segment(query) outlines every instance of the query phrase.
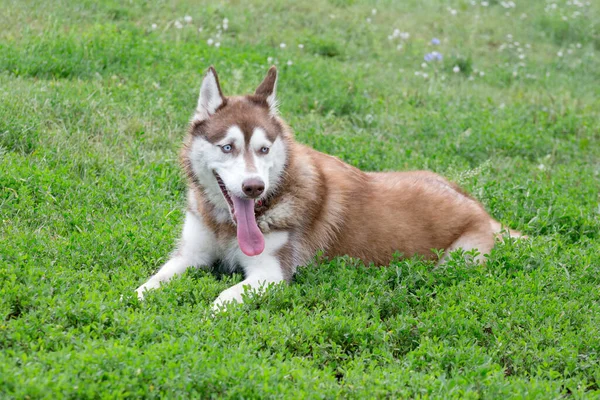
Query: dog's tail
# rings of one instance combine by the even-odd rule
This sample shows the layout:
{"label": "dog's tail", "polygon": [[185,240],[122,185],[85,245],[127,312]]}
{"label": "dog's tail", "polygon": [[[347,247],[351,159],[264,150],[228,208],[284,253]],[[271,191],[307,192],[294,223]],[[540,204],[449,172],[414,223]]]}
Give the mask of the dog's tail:
{"label": "dog's tail", "polygon": [[520,232],[501,225],[501,223],[493,219],[490,219],[490,224],[495,237],[496,238],[502,241],[504,237],[519,238],[527,239],[528,237]]}

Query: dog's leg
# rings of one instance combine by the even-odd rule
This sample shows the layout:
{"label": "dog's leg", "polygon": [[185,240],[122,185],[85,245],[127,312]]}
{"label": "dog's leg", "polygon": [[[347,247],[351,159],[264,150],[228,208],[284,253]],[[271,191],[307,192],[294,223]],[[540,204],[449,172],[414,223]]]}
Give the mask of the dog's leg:
{"label": "dog's leg", "polygon": [[136,290],[139,299],[142,300],[146,290],[154,289],[159,287],[161,283],[170,280],[174,275],[183,273],[189,267],[209,266],[214,261],[216,250],[216,240],[213,233],[206,227],[201,218],[192,212],[187,211],[182,234],[178,248],[169,261],[162,266],[158,272]]}
{"label": "dog's leg", "polygon": [[482,221],[464,232],[458,239],[454,241],[450,247],[445,252],[438,265],[444,264],[449,257],[449,253],[460,248],[466,251],[468,251],[476,249],[479,253],[474,259],[479,263],[485,262],[487,256],[490,252],[494,245],[494,235],[489,222],[487,221]]}
{"label": "dog's leg", "polygon": [[223,307],[227,303],[236,301],[242,303],[242,294],[247,290],[260,292],[272,283],[277,283],[286,279],[286,274],[284,270],[284,265],[288,260],[283,260],[279,250],[286,245],[288,238],[288,232],[282,231],[265,234],[265,249],[260,255],[252,257],[246,256],[237,249],[237,261],[243,268],[245,275],[245,279],[241,282],[227,289],[220,294],[213,304],[213,308],[217,310]]}

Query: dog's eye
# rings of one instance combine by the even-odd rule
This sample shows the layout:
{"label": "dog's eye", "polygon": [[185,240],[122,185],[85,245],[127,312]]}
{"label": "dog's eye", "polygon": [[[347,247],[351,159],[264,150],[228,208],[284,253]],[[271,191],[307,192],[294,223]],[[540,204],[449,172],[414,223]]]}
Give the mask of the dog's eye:
{"label": "dog's eye", "polygon": [[230,153],[233,149],[232,145],[228,144],[221,146],[221,150],[225,153]]}
{"label": "dog's eye", "polygon": [[269,148],[267,147],[262,147],[260,150],[261,153],[264,154],[268,154],[269,152]]}

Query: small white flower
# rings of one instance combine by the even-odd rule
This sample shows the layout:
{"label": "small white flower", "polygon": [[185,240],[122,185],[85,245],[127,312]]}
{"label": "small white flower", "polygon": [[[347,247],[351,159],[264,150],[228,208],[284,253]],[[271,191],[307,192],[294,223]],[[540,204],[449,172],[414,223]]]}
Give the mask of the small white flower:
{"label": "small white flower", "polygon": [[450,9],[449,12],[450,10],[450,14],[454,16],[457,15],[457,10],[455,9]]}
{"label": "small white flower", "polygon": [[267,63],[271,64],[273,61],[273,57],[268,57],[267,59]]}
{"label": "small white flower", "polygon": [[474,79],[474,77],[473,76],[469,76],[468,80],[471,81],[475,80]]}
{"label": "small white flower", "polygon": [[288,66],[290,66],[294,63],[290,60],[288,60],[287,63]]}
{"label": "small white flower", "polygon": [[281,49],[282,49],[286,48],[286,44],[284,43],[280,43],[280,45],[279,45]]}
{"label": "small white flower", "polygon": [[371,12],[372,15],[376,15],[377,13],[377,9],[372,9]]}
{"label": "small white flower", "polygon": [[415,76],[419,76],[423,73],[420,71],[416,71],[414,72]]}
{"label": "small white flower", "polygon": [[483,71],[480,71],[479,74],[479,76],[483,77],[485,74]]}
{"label": "small white flower", "polygon": [[226,24],[224,25],[228,24],[229,21],[228,18],[225,17],[222,22],[224,23],[222,24]]}
{"label": "small white flower", "polygon": [[561,51],[560,50],[557,54],[558,57],[563,57],[563,52]]}
{"label": "small white flower", "polygon": [[482,1],[481,4],[481,6],[485,7],[489,6],[489,2],[487,1]]}
{"label": "small white flower", "polygon": [[400,37],[402,40],[406,40],[410,38],[410,33],[406,32],[402,32],[400,33]]}
{"label": "small white flower", "polygon": [[426,64],[425,62],[421,64],[422,69],[423,68],[427,68],[428,64],[427,66],[427,62]]}
{"label": "small white flower", "polygon": [[563,16],[560,18],[564,21],[567,21],[568,19],[568,17],[567,16]]}
{"label": "small white flower", "polygon": [[422,75],[424,79],[427,79],[428,78],[428,74],[427,73],[423,73]]}
{"label": "small white flower", "polygon": [[542,171],[546,169],[546,166],[543,164],[539,164],[537,168]]}
{"label": "small white flower", "polygon": [[527,14],[525,13],[523,13],[520,15],[520,19],[525,19],[527,18]]}
{"label": "small white flower", "polygon": [[220,47],[221,43],[220,45],[220,42],[216,42],[215,44],[215,48],[216,46],[217,48]]}
{"label": "small white flower", "polygon": [[577,43],[576,46],[577,48],[581,48],[582,46],[582,44],[581,43]]}
{"label": "small white flower", "polygon": [[157,28],[157,24],[155,23],[154,22],[151,26],[152,30],[158,29]]}
{"label": "small white flower", "polygon": [[456,64],[453,68],[453,72],[455,73],[459,73],[460,71],[460,67],[457,65]]}
{"label": "small white flower", "polygon": [[396,47],[396,49],[400,51],[401,50],[403,49],[403,45],[402,44],[398,44]]}
{"label": "small white flower", "polygon": [[568,54],[572,54],[573,52],[573,50],[572,49],[568,49],[567,52]]}
{"label": "small white flower", "polygon": [[304,45],[302,44],[298,44],[298,48],[303,49],[304,47]]}
{"label": "small white flower", "polygon": [[211,38],[210,37],[207,41],[207,44],[210,46],[212,46],[214,42],[215,41]]}
{"label": "small white flower", "polygon": [[500,109],[504,109],[505,107],[505,103],[501,103],[499,106]]}
{"label": "small white flower", "polygon": [[181,22],[177,20],[178,21],[175,21],[174,25],[176,29],[182,29],[183,26]]}
{"label": "small white flower", "polygon": [[366,22],[369,23],[371,23],[371,18],[366,18]]}
{"label": "small white flower", "polygon": [[188,15],[187,14],[184,18],[184,21],[187,23],[191,23],[192,21],[192,17]]}
{"label": "small white flower", "polygon": [[198,30],[198,32],[203,32],[203,27],[199,27]]}
{"label": "small white flower", "polygon": [[519,59],[521,59],[521,60],[525,58],[525,54],[519,54]]}
{"label": "small white flower", "polygon": [[518,73],[515,69],[512,74],[514,78],[515,77],[519,74]]}

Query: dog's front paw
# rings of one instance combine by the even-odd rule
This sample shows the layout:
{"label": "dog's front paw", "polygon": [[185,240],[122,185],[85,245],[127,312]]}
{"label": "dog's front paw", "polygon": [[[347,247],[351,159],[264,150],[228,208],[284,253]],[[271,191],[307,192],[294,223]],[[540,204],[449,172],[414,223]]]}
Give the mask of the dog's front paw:
{"label": "dog's front paw", "polygon": [[239,303],[243,302],[242,294],[245,292],[243,286],[236,285],[222,292],[213,303],[213,311],[218,311],[226,309],[227,305],[235,302]]}
{"label": "dog's front paw", "polygon": [[145,293],[146,291],[154,289],[160,287],[160,282],[162,281],[156,277],[152,277],[152,278],[138,288],[136,290],[137,296],[140,301],[144,300]]}

